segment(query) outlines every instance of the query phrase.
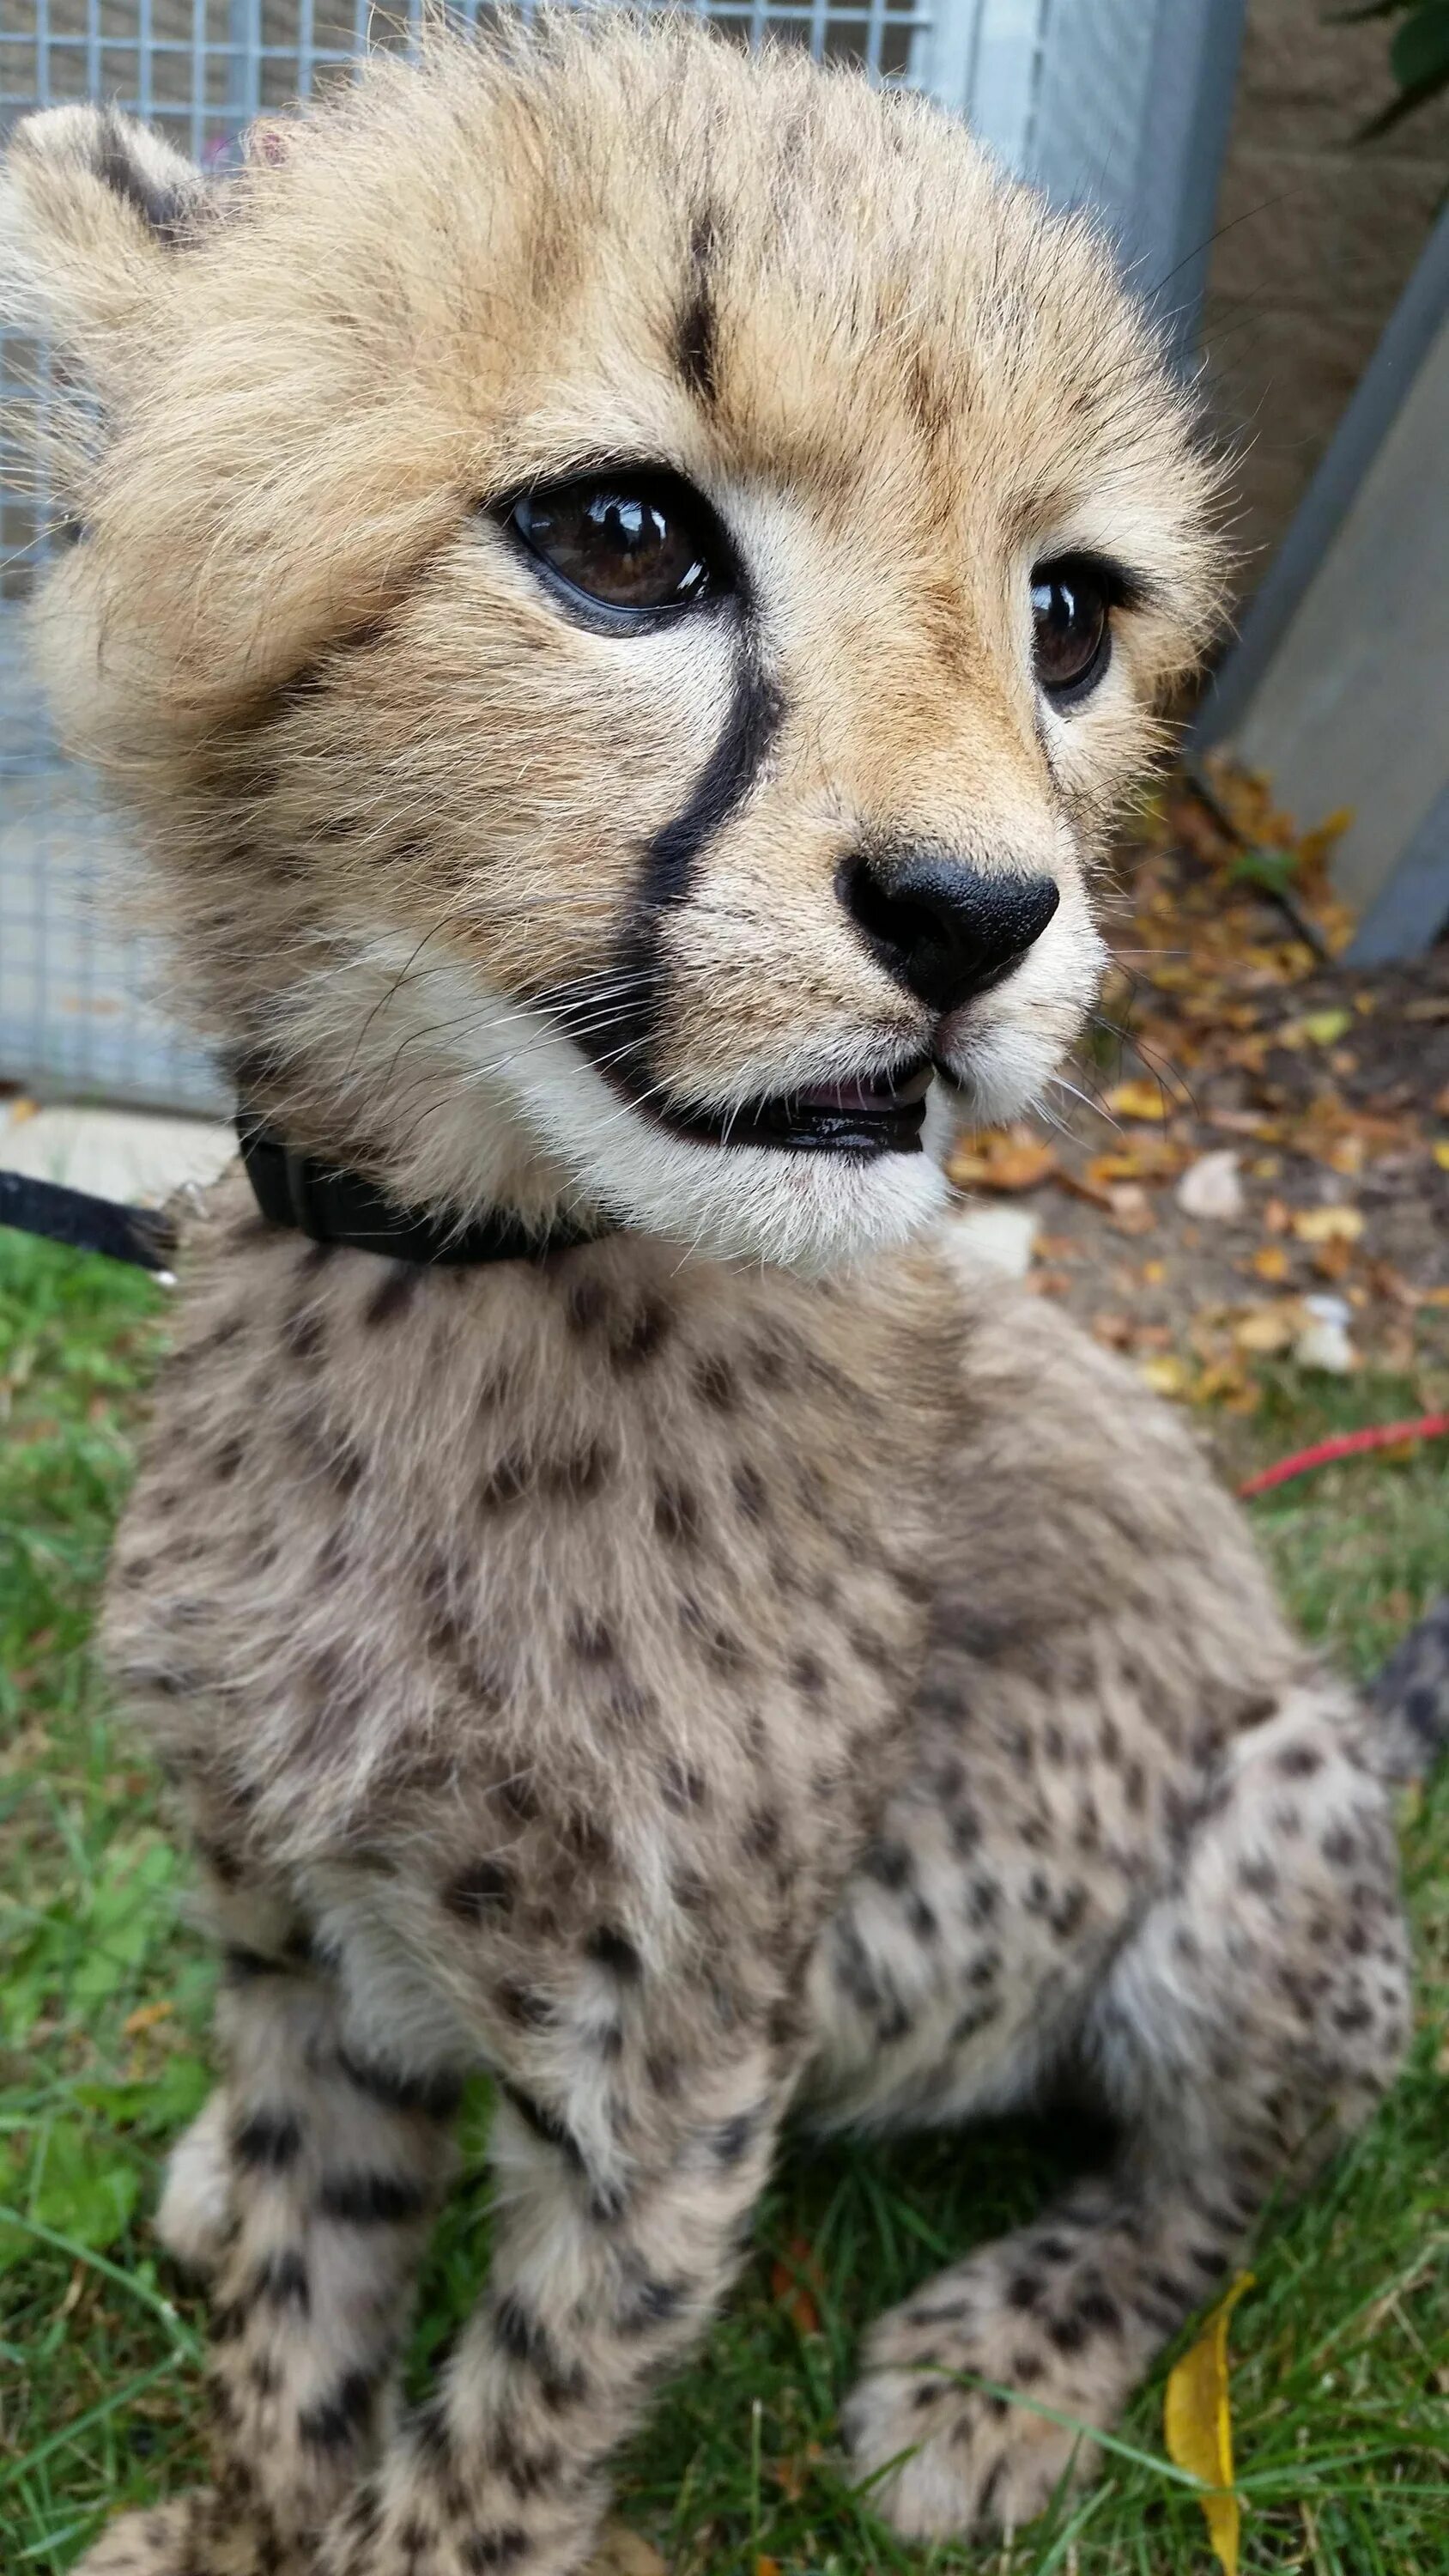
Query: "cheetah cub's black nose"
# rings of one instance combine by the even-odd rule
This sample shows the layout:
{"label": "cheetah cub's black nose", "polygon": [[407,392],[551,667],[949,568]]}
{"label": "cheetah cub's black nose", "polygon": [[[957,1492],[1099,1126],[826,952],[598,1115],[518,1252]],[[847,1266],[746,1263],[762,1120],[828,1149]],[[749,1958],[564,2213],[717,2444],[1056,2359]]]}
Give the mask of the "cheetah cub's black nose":
{"label": "cheetah cub's black nose", "polygon": [[1003,978],[1043,932],[1059,905],[1059,888],[1050,876],[1013,872],[989,873],[935,850],[854,855],[843,864],[839,880],[840,896],[883,964],[921,1000],[944,1016]]}

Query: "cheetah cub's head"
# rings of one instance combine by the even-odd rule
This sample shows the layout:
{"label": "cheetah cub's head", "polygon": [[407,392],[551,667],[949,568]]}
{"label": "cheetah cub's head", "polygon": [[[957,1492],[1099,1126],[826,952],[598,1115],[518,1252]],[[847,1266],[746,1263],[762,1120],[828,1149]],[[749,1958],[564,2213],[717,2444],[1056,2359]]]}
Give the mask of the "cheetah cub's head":
{"label": "cheetah cub's head", "polygon": [[593,19],[370,67],[355,89],[259,137],[244,169],[212,183],[115,114],[64,108],[22,125],[10,151],[0,225],[12,295],[41,311],[100,402],[77,410],[68,472],[81,539],[48,582],[42,645],[66,722],[141,814],[193,1015],[226,1047],[253,1102],[294,1143],[361,1167],[407,1205],[592,1210],[708,1250],[818,1268],[906,1236],[938,1207],[952,1112],[991,1120],[1023,1109],[1052,1074],[1092,1001],[1101,956],[1088,887],[1112,812],[1154,738],[1153,704],[1199,648],[1214,605],[1211,487],[1184,399],[1093,234],[1003,179],[944,114],[785,55],[753,60],[688,27]]}

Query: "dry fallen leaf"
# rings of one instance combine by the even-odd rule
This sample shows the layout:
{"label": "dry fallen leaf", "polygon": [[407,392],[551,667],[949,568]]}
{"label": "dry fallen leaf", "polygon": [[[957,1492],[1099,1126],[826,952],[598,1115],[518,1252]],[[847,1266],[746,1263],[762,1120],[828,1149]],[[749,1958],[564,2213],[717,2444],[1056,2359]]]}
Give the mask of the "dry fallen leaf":
{"label": "dry fallen leaf", "polygon": [[1173,1400],[1184,1400],[1191,1394],[1194,1382],[1194,1373],[1190,1363],[1179,1355],[1170,1353],[1147,1358],[1139,1363],[1138,1374],[1145,1384],[1157,1394]]}
{"label": "dry fallen leaf", "polygon": [[1279,1284],[1286,1280],[1291,1272],[1288,1253],[1281,1244],[1268,1244],[1260,1247],[1253,1255],[1250,1266],[1255,1275],[1270,1283]]}
{"label": "dry fallen leaf", "polygon": [[1155,1081],[1132,1079],[1115,1084],[1105,1095],[1105,1107],[1115,1115],[1153,1123],[1163,1123],[1167,1113],[1167,1102],[1162,1088]]}
{"label": "dry fallen leaf", "polygon": [[1212,2548],[1226,2576],[1239,2576],[1240,2505],[1232,2489],[1233,2463],[1227,2339],[1229,2321],[1237,2303],[1252,2283],[1252,2274],[1239,2274],[1198,2338],[1169,2375],[1165,2397],[1164,2422],[1166,2446],[1173,2463],[1200,2478],[1211,2491],[1200,2496]]}
{"label": "dry fallen leaf", "polygon": [[963,1142],[950,1156],[946,1170],[951,1181],[961,1187],[980,1187],[1013,1194],[1034,1188],[1050,1176],[1057,1161],[1053,1145],[1022,1130],[990,1131]]}
{"label": "dry fallen leaf", "polygon": [[1346,1205],[1330,1205],[1293,1212],[1290,1220],[1292,1232],[1299,1241],[1319,1245],[1333,1241],[1356,1242],[1363,1234],[1364,1220],[1359,1208]]}
{"label": "dry fallen leaf", "polygon": [[1296,1300],[1286,1300],[1279,1304],[1260,1306],[1248,1310],[1235,1319],[1232,1328],[1233,1341],[1239,1350],[1261,1356],[1272,1356],[1283,1352],[1292,1345],[1303,1326],[1303,1311]]}
{"label": "dry fallen leaf", "polygon": [[1436,1164],[1442,1169],[1449,1170],[1449,1139],[1442,1139],[1435,1142],[1433,1149],[1433,1157]]}
{"label": "dry fallen leaf", "polygon": [[819,2332],[820,2318],[813,2291],[821,2286],[818,2257],[807,2240],[797,2236],[787,2246],[783,2257],[772,2265],[770,2276],[771,2297],[790,2317],[802,2335]]}
{"label": "dry fallen leaf", "polygon": [[135,2038],[149,2031],[172,2016],[175,2008],[171,2000],[163,2000],[137,2008],[123,2021],[122,2030],[127,2037]]}

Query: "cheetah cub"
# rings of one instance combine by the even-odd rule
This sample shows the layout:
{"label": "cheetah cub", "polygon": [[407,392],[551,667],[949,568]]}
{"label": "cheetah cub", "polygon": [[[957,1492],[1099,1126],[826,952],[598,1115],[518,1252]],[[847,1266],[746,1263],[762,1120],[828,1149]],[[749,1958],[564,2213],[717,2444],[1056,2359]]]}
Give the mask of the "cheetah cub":
{"label": "cheetah cub", "polygon": [[[1269,2194],[1368,2115],[1406,2034],[1404,1929],[1368,1722],[1284,1631],[1241,1526],[1175,1421],[1055,1315],[964,1266],[938,1222],[951,1117],[1013,1114],[1048,1080],[1095,991],[1091,870],[1166,683],[1198,651],[1214,606],[1211,488],[1179,390],[1087,228],[1050,215],[923,101],[669,28],[603,19],[382,63],[210,182],[116,114],[67,107],[19,128],[5,180],[6,274],[90,387],[67,466],[80,537],[48,582],[37,630],[61,718],[140,818],[184,995],[237,1073],[249,1158],[195,1229],[180,1327],[111,1579],[108,1656],[176,1788],[223,1957],[220,2090],[172,2161],[161,2232],[213,2278],[214,2484],[104,2537],[91,2576],[563,2576],[589,2557],[612,2453],[725,2294],[784,2120],[944,2125],[1086,2076],[1122,2129],[1115,2169],[944,2273],[868,2333],[844,2431],[901,2533],[951,2534],[1030,2518],[1231,2264]],[[495,2233],[489,2276],[426,2403],[404,2408],[394,2382],[416,2268],[451,2171],[450,2110],[474,2067],[494,2077]]]}

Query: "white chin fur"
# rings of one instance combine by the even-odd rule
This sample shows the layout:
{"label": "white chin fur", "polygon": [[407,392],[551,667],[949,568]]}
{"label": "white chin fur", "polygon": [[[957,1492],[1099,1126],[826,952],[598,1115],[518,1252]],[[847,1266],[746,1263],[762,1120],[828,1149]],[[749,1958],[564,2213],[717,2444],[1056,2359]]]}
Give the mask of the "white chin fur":
{"label": "white chin fur", "polygon": [[810,1274],[825,1273],[905,1242],[928,1226],[947,1200],[941,1165],[952,1123],[949,1111],[928,1110],[925,1151],[854,1162],[808,1151],[695,1143],[674,1135],[620,1098],[570,1039],[547,1017],[490,991],[472,966],[430,944],[425,974],[415,967],[416,942],[372,932],[333,947],[328,965],[293,990],[278,1037],[283,1046],[349,1065],[348,1089],[357,1101],[393,1098],[408,1145],[397,1170],[398,1186],[411,1199],[451,1202],[464,1216],[499,1198],[542,1213],[559,1199],[714,1258],[763,1262]]}
{"label": "white chin fur", "polygon": [[509,1089],[532,1132],[586,1194],[617,1220],[714,1258],[753,1260],[816,1275],[910,1240],[944,1205],[947,1185],[937,1163],[926,1153],[885,1155],[862,1164],[806,1151],[690,1142],[671,1133],[618,1097],[572,1042],[539,1015],[510,1009]]}
{"label": "white chin fur", "polygon": [[[818,1276],[904,1243],[931,1225],[950,1195],[942,1168],[960,1110],[935,1085],[928,1101],[922,1151],[857,1161],[805,1150],[696,1143],[673,1134],[621,1099],[550,1018],[492,993],[471,966],[430,949],[426,978],[411,972],[416,944],[373,935],[292,996],[288,1036],[335,1058],[344,1031],[357,1091],[376,1097],[406,1062],[409,1132],[420,1140],[409,1193],[450,1201],[467,1213],[502,1193],[512,1198],[531,1165],[533,1186],[519,1200],[563,1194],[620,1222],[713,1258],[756,1261]],[[1027,1106],[1060,1060],[1095,985],[1095,943],[1088,934],[1090,960],[1081,995],[1064,994],[1060,958],[1038,997],[1016,991],[991,1024],[969,1027],[952,1053],[976,1117],[1008,1118]],[[1033,957],[1012,981],[1019,988],[1031,977]],[[1035,998],[1038,1008],[1023,1016],[1019,1002]]]}

